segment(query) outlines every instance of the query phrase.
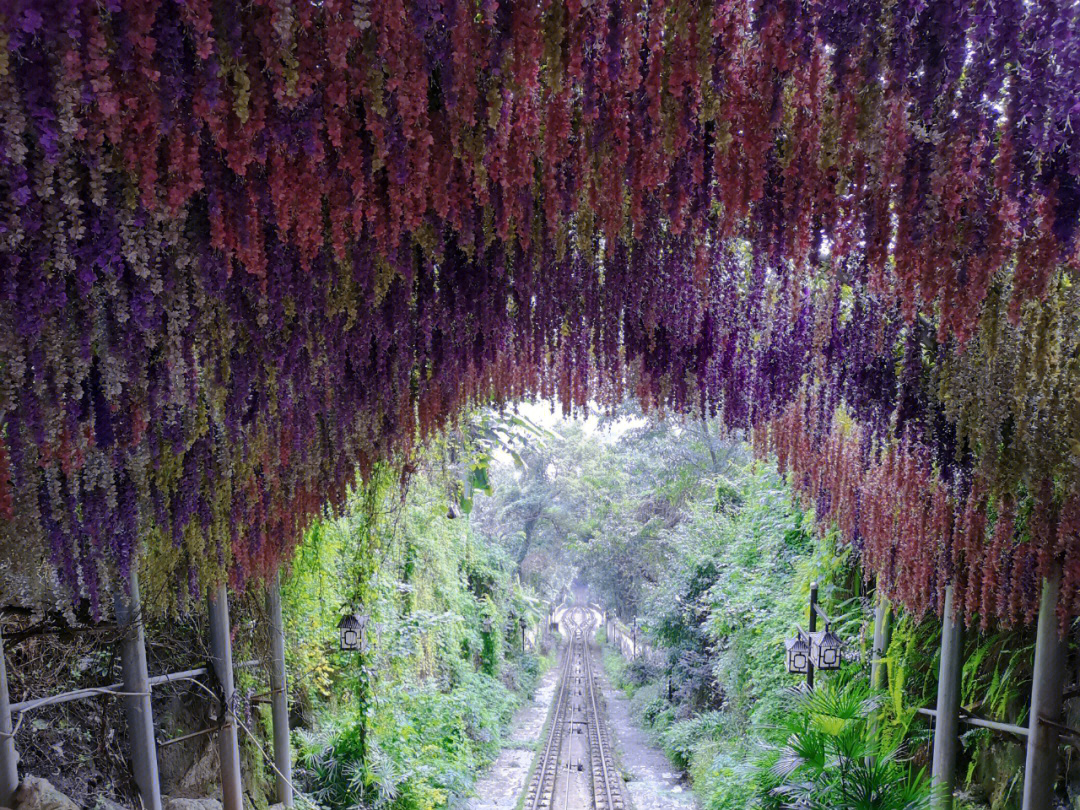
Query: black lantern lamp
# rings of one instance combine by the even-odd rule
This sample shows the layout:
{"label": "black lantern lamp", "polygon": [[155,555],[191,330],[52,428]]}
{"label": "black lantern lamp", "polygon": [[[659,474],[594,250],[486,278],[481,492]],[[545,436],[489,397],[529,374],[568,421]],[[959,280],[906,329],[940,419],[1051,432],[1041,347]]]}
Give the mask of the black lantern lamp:
{"label": "black lantern lamp", "polygon": [[341,651],[367,651],[367,625],[370,618],[365,614],[345,614],[338,623],[340,646]]}
{"label": "black lantern lamp", "polygon": [[811,649],[806,636],[802,629],[797,627],[797,632],[796,636],[785,641],[787,671],[791,674],[807,674]]}
{"label": "black lantern lamp", "polygon": [[827,623],[825,629],[810,634],[810,661],[816,669],[824,671],[834,671],[840,669],[842,657],[842,640],[833,632]]}
{"label": "black lantern lamp", "polygon": [[[801,674],[806,676],[807,688],[813,689],[814,670],[832,671],[839,670],[841,665],[843,641],[831,630],[831,620],[817,602],[818,588],[817,583],[811,583],[810,590],[809,632],[797,627],[797,636],[785,641],[787,671],[792,674]],[[817,621],[819,617],[824,621],[825,630],[817,631]]]}

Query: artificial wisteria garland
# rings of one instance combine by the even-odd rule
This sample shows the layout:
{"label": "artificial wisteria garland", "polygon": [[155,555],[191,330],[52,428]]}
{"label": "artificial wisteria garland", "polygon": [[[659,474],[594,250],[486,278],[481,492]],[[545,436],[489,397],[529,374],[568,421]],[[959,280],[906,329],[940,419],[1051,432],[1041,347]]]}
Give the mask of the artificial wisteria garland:
{"label": "artificial wisteria garland", "polygon": [[1076,234],[1080,189],[1080,8],[1071,0],[934,1],[448,0],[251,0],[8,0],[0,6],[0,520],[6,601],[31,601],[50,577],[96,613],[116,579],[124,580],[141,551],[182,599],[228,573],[235,586],[276,566],[320,509],[339,506],[350,483],[378,459],[399,458],[468,404],[538,394],[577,408],[634,392],[647,406],[718,413],[729,427],[753,427],[824,520],[836,520],[886,589],[918,610],[938,606],[945,583],[959,582],[967,616],[1027,619],[1050,565],[1066,564],[1065,615],[1080,611],[1078,348],[1080,314],[1071,280],[1080,261]]}

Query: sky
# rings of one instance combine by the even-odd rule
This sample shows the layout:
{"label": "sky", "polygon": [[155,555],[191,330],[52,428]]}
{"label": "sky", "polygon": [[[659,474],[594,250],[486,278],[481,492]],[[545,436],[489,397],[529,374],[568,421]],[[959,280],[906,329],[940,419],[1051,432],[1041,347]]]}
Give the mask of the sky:
{"label": "sky", "polygon": [[627,431],[645,425],[647,420],[641,417],[630,417],[606,421],[604,425],[600,425],[599,407],[591,407],[589,416],[566,419],[562,416],[561,408],[558,404],[547,401],[522,401],[515,406],[518,414],[541,427],[550,430],[564,422],[571,421],[582,426],[583,431],[589,434],[596,434],[601,441],[614,442],[621,438]]}

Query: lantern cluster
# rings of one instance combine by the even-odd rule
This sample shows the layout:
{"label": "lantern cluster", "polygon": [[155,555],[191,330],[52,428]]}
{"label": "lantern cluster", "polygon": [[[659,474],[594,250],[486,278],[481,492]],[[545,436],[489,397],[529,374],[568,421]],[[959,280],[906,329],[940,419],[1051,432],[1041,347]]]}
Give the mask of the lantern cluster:
{"label": "lantern cluster", "polygon": [[823,671],[835,671],[840,669],[842,663],[843,641],[827,626],[823,631],[807,632],[797,627],[795,636],[785,640],[785,662],[787,671],[791,674],[809,675],[811,669]]}

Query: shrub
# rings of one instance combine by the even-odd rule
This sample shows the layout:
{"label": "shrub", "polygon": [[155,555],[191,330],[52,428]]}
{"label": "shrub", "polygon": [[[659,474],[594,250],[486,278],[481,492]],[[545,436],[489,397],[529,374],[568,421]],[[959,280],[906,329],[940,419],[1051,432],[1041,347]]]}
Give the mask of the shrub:
{"label": "shrub", "polygon": [[766,810],[858,810],[871,807],[877,810],[922,810],[930,805],[930,787],[924,772],[915,770],[901,757],[901,750],[870,730],[868,719],[881,703],[861,678],[844,683],[838,679],[821,683],[814,691],[794,687],[787,691],[787,711],[782,722],[784,743],[767,747],[757,763],[758,789],[757,806]]}
{"label": "shrub", "polygon": [[432,810],[468,793],[479,770],[498,754],[501,732],[518,704],[516,697],[497,679],[482,673],[464,672],[455,688],[445,693],[429,685],[414,688],[396,687],[381,701],[372,718],[368,719],[367,760],[362,762],[365,747],[363,718],[349,715],[321,737],[311,739],[300,757],[305,784],[319,802],[331,810],[346,810],[365,805],[403,810]]}
{"label": "shrub", "polygon": [[669,759],[681,769],[688,769],[696,751],[700,748],[720,738],[726,725],[723,712],[708,712],[689,719],[673,723],[661,734],[660,739],[663,748]]}

